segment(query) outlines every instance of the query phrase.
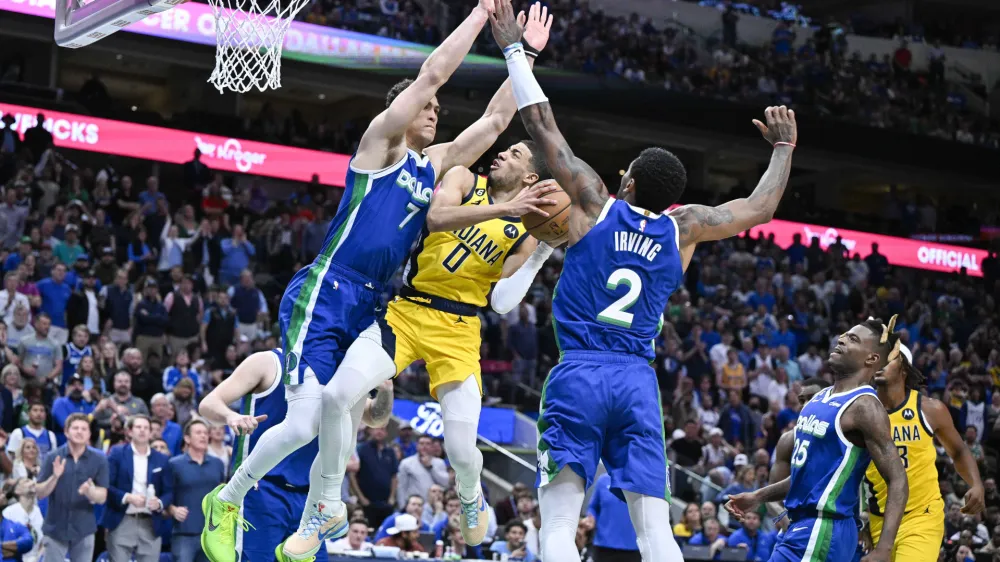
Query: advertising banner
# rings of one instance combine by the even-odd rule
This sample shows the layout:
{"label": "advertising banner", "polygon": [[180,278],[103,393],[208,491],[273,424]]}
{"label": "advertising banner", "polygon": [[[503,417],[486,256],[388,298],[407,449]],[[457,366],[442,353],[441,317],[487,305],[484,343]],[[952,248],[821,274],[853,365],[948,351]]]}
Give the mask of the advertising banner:
{"label": "advertising banner", "polygon": [[80,150],[179,164],[190,161],[196,148],[201,150],[203,162],[210,168],[223,172],[244,173],[297,181],[309,182],[313,174],[318,174],[320,183],[343,187],[350,156],[343,154],[331,153],[221,136],[158,127],[0,103],[0,115],[12,114],[15,120],[14,128],[22,134],[37,123],[36,115],[40,112],[45,114],[45,129],[52,133],[55,145],[60,148]]}
{"label": "advertising banner", "polygon": [[[401,399],[395,399],[393,407],[393,415],[411,424],[417,433],[426,434],[432,437],[443,437],[443,424],[440,404],[434,401],[422,403]],[[482,407],[479,423],[479,434],[486,438],[499,444],[508,445],[514,442],[515,413],[511,409],[487,407]]]}

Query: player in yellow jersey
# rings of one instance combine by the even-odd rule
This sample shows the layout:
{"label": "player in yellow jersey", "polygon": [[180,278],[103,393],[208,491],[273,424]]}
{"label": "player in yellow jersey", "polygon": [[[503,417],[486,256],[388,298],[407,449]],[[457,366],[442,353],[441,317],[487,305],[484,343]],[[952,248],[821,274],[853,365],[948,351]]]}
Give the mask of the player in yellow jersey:
{"label": "player in yellow jersey", "polygon": [[[892,560],[899,562],[932,562],[937,561],[944,533],[945,506],[939,488],[934,437],[941,442],[962,478],[971,487],[965,496],[964,513],[978,513],[984,509],[984,487],[974,458],[955,428],[947,407],[940,401],[923,395],[917,390],[924,376],[912,365],[911,351],[901,344],[900,354],[873,378],[879,398],[888,411],[893,437],[907,474],[909,497],[892,552]],[[865,477],[871,538],[876,545],[881,534],[887,490],[885,482],[873,465],[869,465]]]}
{"label": "player in yellow jersey", "polygon": [[553,202],[542,197],[556,188],[531,187],[550,176],[542,157],[530,140],[517,143],[498,155],[485,179],[460,166],[447,172],[432,199],[424,233],[403,269],[404,283],[399,295],[389,305],[385,319],[395,337],[394,359],[398,373],[418,359],[424,360],[430,376],[430,392],[441,404],[445,441],[462,505],[462,532],[468,545],[480,545],[490,522],[480,488],[482,456],[476,445],[481,402],[480,348],[481,344],[479,310],[489,304],[501,314],[511,311],[524,298],[536,274],[553,250],[528,235],[519,217],[531,211],[542,211]]}

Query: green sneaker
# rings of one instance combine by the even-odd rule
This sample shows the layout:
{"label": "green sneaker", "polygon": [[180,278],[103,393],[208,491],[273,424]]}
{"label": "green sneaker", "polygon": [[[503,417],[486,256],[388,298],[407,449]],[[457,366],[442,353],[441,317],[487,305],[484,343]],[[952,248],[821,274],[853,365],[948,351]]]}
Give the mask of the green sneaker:
{"label": "green sneaker", "polygon": [[200,539],[202,550],[211,562],[236,562],[236,524],[246,531],[253,527],[239,515],[239,505],[219,500],[218,495],[225,484],[221,484],[203,498],[202,507],[205,519],[205,525]]}
{"label": "green sneaker", "polygon": [[276,562],[315,562],[316,556],[314,555],[308,557],[300,560],[294,559],[290,557],[284,553],[284,547],[287,539],[277,546],[275,550],[275,558]]}

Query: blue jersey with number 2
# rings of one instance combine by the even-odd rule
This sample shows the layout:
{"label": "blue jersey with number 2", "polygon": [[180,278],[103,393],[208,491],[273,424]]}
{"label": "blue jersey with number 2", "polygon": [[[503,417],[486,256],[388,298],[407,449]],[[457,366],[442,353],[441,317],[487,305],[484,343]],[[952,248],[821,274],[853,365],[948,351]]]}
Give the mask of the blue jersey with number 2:
{"label": "blue jersey with number 2", "polygon": [[554,298],[553,307],[557,339],[561,352],[576,351],[600,351],[631,354],[653,361],[655,354],[650,342],[659,334],[661,317],[670,296],[683,282],[682,262],[678,246],[678,232],[676,222],[669,215],[653,213],[610,198],[593,228],[566,252],[564,267]]}

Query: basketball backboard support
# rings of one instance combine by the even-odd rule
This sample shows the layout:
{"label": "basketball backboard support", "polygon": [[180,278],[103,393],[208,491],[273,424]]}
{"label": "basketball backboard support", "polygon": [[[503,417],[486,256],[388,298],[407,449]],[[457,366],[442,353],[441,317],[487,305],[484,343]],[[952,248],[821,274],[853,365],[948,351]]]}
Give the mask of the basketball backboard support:
{"label": "basketball backboard support", "polygon": [[95,42],[131,24],[139,21],[150,15],[168,10],[187,0],[93,0],[86,2],[79,0],[56,0],[55,32],[54,37],[57,45],[68,48],[79,48]]}

